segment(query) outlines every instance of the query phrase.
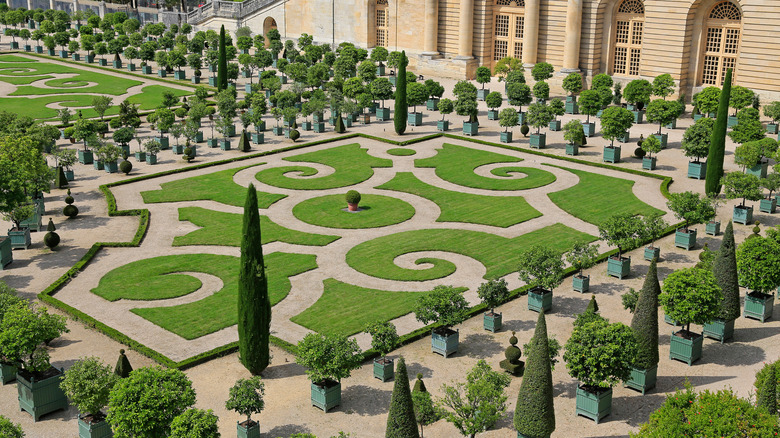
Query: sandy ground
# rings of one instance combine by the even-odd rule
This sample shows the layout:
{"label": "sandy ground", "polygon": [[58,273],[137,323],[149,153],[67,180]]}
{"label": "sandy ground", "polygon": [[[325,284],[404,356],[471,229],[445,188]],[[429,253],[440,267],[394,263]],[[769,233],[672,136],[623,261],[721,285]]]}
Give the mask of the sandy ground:
{"label": "sandy ground", "polygon": [[[661,358],[657,388],[644,396],[627,388],[615,387],[612,413],[597,426],[593,421],[574,415],[576,381],[570,377],[561,361],[554,371],[557,428],[554,437],[628,436],[663,402],[666,393],[682,386],[686,378],[699,389],[731,387],[743,397],[750,396],[755,372],[766,362],[777,360],[780,323],[775,318],[765,323],[741,318],[736,322],[735,341],[723,345],[707,339],[702,359],[693,366],[668,359],[669,336],[674,329],[661,321]],[[302,369],[287,352],[273,348],[274,361],[265,374],[267,409],[257,417],[264,437],[288,437],[291,433],[309,431],[325,438],[341,430],[360,437],[383,437],[392,384],[373,379],[369,362],[343,382],[342,405],[326,415],[309,404],[309,383]],[[125,177],[96,171],[91,166],[75,165],[76,180],[70,185],[81,213],[77,219],[66,221],[60,213],[64,203],[64,190],[52,190],[46,197],[47,218],[52,217],[63,240],[55,252],[46,250],[42,242],[43,233],[33,233],[33,246],[26,251],[14,250],[14,263],[0,273],[0,278],[31,299],[75,263],[95,241],[130,241],[138,224],[135,217],[109,217],[99,185]],[[394,351],[389,357],[405,356],[411,377],[420,371],[433,395],[440,395],[441,384],[462,379],[477,359],[484,359],[497,369],[512,330],[516,331],[521,343],[529,341],[537,316],[528,310],[525,297],[498,308],[504,314],[504,330],[495,334],[482,330],[481,317],[474,318],[459,326],[461,341],[459,353],[447,359],[431,353],[429,337]],[[197,407],[213,409],[220,418],[222,436],[234,436],[238,415],[223,408],[230,387],[236,379],[249,376],[233,354],[187,370],[198,395]],[[66,368],[80,357],[94,355],[113,365],[122,345],[74,321],[69,321],[70,332],[52,343],[53,365]],[[620,296],[631,287],[640,288],[648,267],[639,250],[632,251],[632,275],[623,281],[606,277],[603,264],[590,269],[592,293],[596,294],[602,314],[614,321],[629,323],[631,315],[621,307]],[[23,425],[28,437],[76,437],[76,408],[48,415],[35,424],[27,413],[19,412],[14,383],[0,387],[0,412]],[[660,153],[657,173],[674,177],[670,191],[702,190],[704,182],[686,178],[687,160],[679,149],[682,133],[693,121],[686,115],[675,130],[669,130],[669,148]],[[574,316],[584,310],[589,297],[572,291],[569,279],[555,291],[553,311],[548,317],[549,333],[563,343],[568,339]],[[703,226],[697,226],[699,238],[696,250],[686,251],[674,248],[671,236],[661,240],[659,274],[662,279],[675,270],[693,265],[704,242],[716,250],[722,237],[704,236]],[[508,414],[493,429],[479,436],[492,437],[514,437],[511,420],[520,379],[516,377],[509,388]],[[186,166],[181,159],[166,150],[156,166],[136,162],[131,177]],[[391,122],[374,122],[367,126],[358,125],[350,130],[395,139]],[[499,128],[496,121],[487,121],[482,107],[479,140],[498,141]],[[459,436],[453,425],[441,420],[424,431],[430,438]],[[591,139],[579,158],[598,163],[605,140],[598,137]],[[435,122],[441,116],[424,111],[424,126],[412,128],[402,139],[436,131]],[[240,155],[236,150],[225,152],[200,146],[197,163]],[[634,193],[653,205],[660,208],[656,187],[637,185]],[[548,153],[564,155],[562,133],[548,133]],[[656,131],[657,127],[645,124],[631,128],[632,141]],[[269,143],[253,150],[269,150],[290,144],[268,132]],[[152,365],[152,361],[130,350],[128,355],[134,367]],[[780,224],[778,216],[758,213],[754,217],[767,227]],[[725,223],[730,219],[733,200],[718,208],[718,218]],[[100,278],[97,270],[88,269],[79,281],[95,283]],[[641,160],[625,157],[619,167],[641,169]],[[323,134],[302,133],[302,141],[333,137],[332,130]],[[738,170],[732,159],[734,145],[728,142],[726,170]],[[738,243],[750,233],[750,228],[738,224],[735,228]],[[133,201],[119,192],[117,188],[119,209],[129,208]],[[174,233],[180,235],[195,229],[189,224],[180,224]],[[449,116],[455,134],[460,132],[460,117]],[[84,289],[80,292],[84,305],[96,299]],[[423,149],[434,147],[436,140],[412,147]],[[634,149],[634,143],[624,146],[624,157]],[[493,82],[490,89],[503,91],[503,84]],[[527,138],[512,143],[527,149]],[[158,229],[154,212],[150,234]],[[452,81],[443,80],[444,86],[451,90]],[[583,120],[583,116],[564,116],[564,122],[574,117]],[[112,249],[99,257],[112,257]],[[136,258],[154,256],[153,251]],[[372,142],[359,141],[373,149]],[[400,161],[419,157],[393,158]],[[173,253],[178,248],[168,248],[166,253]],[[585,224],[582,231],[593,232]],[[163,216],[162,221],[176,222]],[[144,245],[151,243],[148,235]]]}

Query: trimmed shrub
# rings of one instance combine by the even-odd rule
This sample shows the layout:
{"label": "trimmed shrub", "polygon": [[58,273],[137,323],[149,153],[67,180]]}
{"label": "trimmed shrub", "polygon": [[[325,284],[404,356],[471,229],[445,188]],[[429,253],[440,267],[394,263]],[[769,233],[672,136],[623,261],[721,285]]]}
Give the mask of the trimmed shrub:
{"label": "trimmed shrub", "polygon": [[115,366],[114,373],[121,378],[125,378],[129,376],[133,369],[125,353],[125,349],[120,349],[120,355]]}
{"label": "trimmed shrub", "polygon": [[406,129],[408,112],[407,99],[407,82],[406,69],[408,61],[404,51],[402,51],[400,59],[398,62],[398,71],[396,83],[394,118],[394,124],[395,132],[399,135],[403,135]]}
{"label": "trimmed shrub", "polygon": [[345,198],[348,204],[359,204],[360,200],[361,200],[361,196],[359,192],[355,190],[350,190],[346,193]]}
{"label": "trimmed shrub", "polygon": [[658,297],[661,291],[657,273],[657,258],[653,258],[637,301],[631,323],[631,327],[637,340],[638,352],[633,367],[640,369],[648,369],[657,365],[659,361]]}
{"label": "trimmed shrub", "polygon": [[47,227],[47,232],[43,239],[46,246],[51,249],[55,248],[59,244],[60,240],[60,236],[55,232],[56,228],[53,223],[53,221],[50,217]]}
{"label": "trimmed shrub", "polygon": [[723,168],[725,152],[726,134],[728,118],[729,98],[731,90],[732,69],[729,68],[724,79],[723,89],[721,91],[716,120],[712,132],[707,160],[707,172],[705,182],[705,193],[709,195],[716,195],[720,193],[721,188],[721,184],[720,180],[723,175]]}
{"label": "trimmed shrub", "polygon": [[394,387],[391,398],[387,421],[386,433],[385,437],[412,438],[419,438],[419,433],[417,427],[412,398],[409,383],[407,370],[404,358],[400,356],[396,369]]}
{"label": "trimmed shrub", "polygon": [[550,358],[548,347],[548,339],[545,315],[543,311],[539,315],[533,337],[530,344],[523,380],[518,395],[513,422],[515,429],[521,434],[531,437],[549,437],[556,428],[553,397],[553,385]]}
{"label": "trimmed shrub", "polygon": [[126,159],[125,159],[120,163],[119,167],[120,171],[121,171],[127,175],[131,172],[133,167],[131,162]]}
{"label": "trimmed shrub", "polygon": [[219,437],[218,418],[211,409],[207,410],[194,408],[190,408],[172,420],[169,438],[210,438]]}
{"label": "trimmed shrub", "polygon": [[725,320],[734,320],[740,316],[740,296],[738,280],[736,254],[736,246],[733,233],[733,224],[730,220],[725,231],[720,249],[715,254],[715,258],[712,265],[712,270],[716,280],[722,291],[723,296],[718,317]]}

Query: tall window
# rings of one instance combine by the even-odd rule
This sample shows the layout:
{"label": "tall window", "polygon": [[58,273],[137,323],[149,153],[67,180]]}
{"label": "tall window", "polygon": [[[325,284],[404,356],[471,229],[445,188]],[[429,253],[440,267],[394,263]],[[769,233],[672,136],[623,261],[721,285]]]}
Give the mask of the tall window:
{"label": "tall window", "polygon": [[387,10],[388,4],[388,0],[377,0],[376,5],[376,46],[388,47],[388,15]]}
{"label": "tall window", "polygon": [[705,26],[706,36],[703,59],[701,81],[702,85],[722,85],[728,68],[734,68],[738,57],[741,29],[741,12],[735,4],[729,1],[725,1],[715,5],[709,15]]}
{"label": "tall window", "polygon": [[616,15],[615,30],[615,38],[613,60],[613,74],[621,76],[638,76],[641,56],[642,39],[644,20],[644,8],[642,0],[623,0],[619,7]]}
{"label": "tall window", "polygon": [[522,41],[524,26],[524,0],[496,0],[497,9],[494,18],[494,41],[493,58],[494,62],[498,61],[504,57],[511,56],[521,60],[522,54]]}

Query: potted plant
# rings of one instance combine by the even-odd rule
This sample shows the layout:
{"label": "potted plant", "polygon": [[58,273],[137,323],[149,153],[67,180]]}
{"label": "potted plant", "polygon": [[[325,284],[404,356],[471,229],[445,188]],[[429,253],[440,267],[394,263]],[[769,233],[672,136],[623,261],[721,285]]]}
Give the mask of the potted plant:
{"label": "potted plant", "polygon": [[355,190],[349,190],[346,194],[345,198],[347,202],[349,211],[359,211],[359,203],[361,199],[361,196],[359,192]]}
{"label": "potted plant", "polygon": [[660,257],[660,247],[655,247],[654,243],[668,226],[661,214],[645,216],[642,223],[643,227],[641,234],[643,238],[649,241],[644,250],[644,259],[650,261]]}
{"label": "potted plant", "polygon": [[[147,156],[145,157],[147,162],[151,165],[157,164],[157,154],[161,151],[161,146],[159,142],[156,138],[152,138],[144,142],[144,146]],[[176,125],[178,133],[181,130],[177,128],[182,125]],[[178,135],[177,137],[177,145],[178,143]],[[138,161],[143,161],[142,159]]]}
{"label": "potted plant", "polygon": [[562,254],[546,246],[535,245],[520,254],[518,262],[519,266],[518,272],[520,280],[530,287],[528,291],[528,308],[533,311],[549,313],[552,307],[552,299],[553,289],[562,283],[563,277],[564,264]]}
{"label": "potted plant", "polygon": [[734,156],[735,163],[743,167],[743,172],[762,178],[767,177],[768,165],[768,161],[764,158],[773,156],[778,148],[778,143],[773,139],[769,138],[765,138],[760,140],[746,142],[735,149]]}
{"label": "potted plant", "polygon": [[565,114],[565,106],[564,102],[559,99],[553,99],[549,101],[548,106],[553,116],[553,120],[549,122],[549,127],[550,131],[556,132],[561,130],[562,122],[557,118]]}
{"label": "potted plant", "polygon": [[706,178],[706,162],[699,161],[708,155],[712,132],[715,122],[713,118],[701,118],[685,130],[682,141],[682,149],[687,157],[694,158],[689,162],[687,174],[688,178],[695,178],[700,180]]}
{"label": "potted plant", "polygon": [[649,81],[642,79],[635,79],[628,83],[623,91],[623,96],[628,104],[628,109],[633,113],[634,123],[637,124],[642,124],[644,113],[644,107],[649,104],[652,91],[652,85]]}
{"label": "potted plant", "polygon": [[477,90],[477,100],[481,101],[485,101],[489,91],[485,89],[485,84],[490,83],[491,79],[491,72],[489,67],[483,66],[479,66],[476,70],[475,74],[477,83],[481,84],[481,88]]}
{"label": "potted plant", "polygon": [[393,360],[387,358],[387,353],[395,348],[399,339],[395,325],[386,321],[378,321],[367,325],[365,331],[372,336],[371,344],[372,348],[378,352],[381,357],[373,359],[373,376],[379,379],[383,382],[393,379],[394,375]]}
{"label": "potted plant", "polygon": [[657,162],[657,157],[653,157],[652,154],[660,152],[662,148],[662,144],[656,136],[652,135],[645,139],[641,143],[641,148],[646,154],[642,159],[642,168],[645,170],[655,170]]}
{"label": "potted plant", "polygon": [[630,273],[630,257],[622,257],[622,251],[633,249],[636,245],[637,240],[641,235],[643,227],[641,218],[627,213],[612,215],[599,226],[599,234],[602,239],[612,246],[617,247],[617,254],[610,256],[607,261],[607,274],[622,279]]}
{"label": "potted plant", "polygon": [[743,199],[739,205],[734,206],[732,218],[734,222],[748,225],[752,223],[753,219],[753,206],[745,206],[746,200],[759,201],[763,197],[759,186],[760,182],[759,178],[754,175],[737,172],[729,172],[722,177],[720,183],[723,185],[725,194],[727,199]]}
{"label": "potted plant", "polygon": [[260,432],[259,423],[251,419],[251,414],[258,414],[262,412],[264,408],[264,384],[260,376],[254,376],[247,379],[240,379],[230,388],[229,397],[224,407],[248,418],[242,422],[237,422],[237,438],[260,438]]}
{"label": "potted plant", "polygon": [[159,141],[162,147],[166,149],[170,147],[168,137],[164,136],[163,134],[168,131],[175,122],[175,114],[169,108],[158,108],[146,118],[159,133]]}
{"label": "potted plant", "polygon": [[[566,254],[566,260],[577,272],[573,277],[573,289],[578,292],[585,293],[589,291],[589,282],[590,276],[583,275],[583,270],[592,267],[595,263],[598,256],[598,245],[593,244],[583,241],[577,241]],[[578,122],[577,125],[582,126]]]}
{"label": "potted plant", "polygon": [[583,123],[584,132],[586,137],[591,137],[595,135],[595,123],[591,123],[589,119],[592,116],[596,116],[598,112],[602,110],[602,101],[599,92],[594,89],[582,91],[579,97],[578,104],[579,111],[584,114],[586,114],[586,122]]}
{"label": "potted plant", "polygon": [[756,235],[747,239],[737,248],[736,253],[737,268],[739,281],[751,291],[746,294],[745,302],[744,317],[757,319],[763,322],[767,319],[772,317],[774,304],[774,292],[780,285],[780,242],[772,237],[764,237]]}
{"label": "potted plant", "polygon": [[379,108],[376,111],[376,119],[379,121],[385,121],[390,120],[390,109],[385,106],[384,101],[393,98],[394,94],[393,90],[393,86],[387,78],[378,78],[371,81],[369,88],[370,92],[375,99],[379,99],[381,104]]}
{"label": "potted plant", "polygon": [[381,46],[376,46],[371,51],[370,59],[377,64],[376,71],[376,76],[385,76],[385,66],[384,62],[387,62],[388,58],[388,53],[387,49]]}
{"label": "potted plant", "polygon": [[98,148],[98,154],[106,172],[109,173],[115,173],[119,170],[117,160],[123,156],[122,151],[120,148],[113,144],[105,144]]}
{"label": "potted plant", "polygon": [[613,145],[616,139],[624,139],[626,132],[634,125],[633,116],[631,112],[621,107],[610,107],[602,111],[601,121],[603,138],[611,141],[610,145],[604,147],[603,154],[603,161],[615,163],[620,162],[621,152],[621,147]]}
{"label": "potted plant", "polygon": [[361,350],[355,339],[350,339],[345,336],[308,333],[297,345],[296,363],[307,368],[306,372],[311,382],[311,404],[326,412],[341,403],[341,380],[350,376],[352,371],[360,367],[362,360]]}
{"label": "potted plant", "polygon": [[502,313],[495,313],[495,307],[507,300],[509,296],[509,291],[505,279],[490,279],[489,281],[481,284],[476,292],[478,296],[489,310],[483,314],[483,329],[488,330],[494,333],[500,330],[502,326]]}
{"label": "potted plant", "polygon": [[469,306],[463,295],[463,290],[450,286],[438,285],[430,293],[422,296],[416,301],[414,311],[416,319],[424,324],[437,323],[436,327],[432,328],[431,335],[432,352],[442,355],[446,358],[457,351],[459,342],[459,332],[451,329],[451,327],[460,323],[465,320],[467,311]]}
{"label": "potted plant", "polygon": [[501,106],[503,102],[503,98],[500,92],[495,91],[488,94],[484,99],[488,108],[489,108],[487,115],[488,115],[488,120],[499,120],[499,111],[496,109]]}
{"label": "potted plant", "polygon": [[695,246],[696,242],[696,229],[689,229],[689,224],[707,222],[715,217],[714,199],[689,191],[679,193],[671,193],[668,197],[667,207],[674,212],[676,218],[684,221],[684,227],[675,231],[675,246],[689,250]]}
{"label": "potted plant", "polygon": [[442,119],[437,122],[437,131],[445,132],[449,130],[449,121],[445,120],[446,115],[450,114],[454,109],[454,102],[448,98],[444,98],[439,100],[437,104],[438,110],[442,114]]}
{"label": "potted plant", "polygon": [[430,111],[438,111],[438,104],[445,90],[443,86],[438,82],[432,79],[427,79],[425,82],[425,86],[429,97],[426,103],[426,108]]}
{"label": "potted plant", "polygon": [[723,297],[720,287],[711,271],[694,267],[678,270],[672,273],[665,279],[659,299],[664,308],[665,314],[672,320],[685,327],[674,333],[670,338],[670,359],[678,359],[690,365],[701,357],[702,352],[703,334],[690,332],[690,324],[704,324],[710,321],[718,315]]}
{"label": "potted plant", "polygon": [[516,111],[512,108],[504,108],[500,114],[499,125],[506,129],[500,133],[500,141],[503,143],[511,143],[513,133],[508,129],[517,125],[518,115]]}
{"label": "potted plant", "polygon": [[510,79],[513,74],[518,74],[522,79],[522,72],[513,72],[508,75],[506,89],[507,98],[509,105],[518,106],[518,125],[523,125],[526,123],[525,114],[522,110],[522,106],[530,104],[532,100],[531,89],[528,85],[523,82]]}
{"label": "potted plant", "polygon": [[730,221],[726,229],[721,246],[718,251],[714,253],[714,257],[712,261],[712,270],[716,281],[720,287],[723,295],[718,315],[703,326],[703,335],[723,342],[733,337],[735,319],[740,316],[740,297],[736,255],[736,247],[733,232],[733,225]]}
{"label": "potted plant", "polygon": [[771,214],[775,213],[777,205],[777,197],[772,197],[773,192],[777,191],[780,187],[780,173],[775,172],[760,180],[760,187],[767,189],[769,192],[766,198],[762,198],[760,201],[760,211]]}
{"label": "potted plant", "polygon": [[612,323],[595,312],[587,312],[589,317],[575,324],[572,334],[565,346],[564,360],[570,375],[580,381],[576,393],[576,414],[592,419],[598,424],[600,420],[611,413],[612,401],[612,386],[630,378],[632,367],[638,351],[638,346],[633,330],[621,323]]}
{"label": "potted plant", "polygon": [[69,400],[77,407],[80,413],[78,417],[79,438],[100,438],[113,436],[110,425],[105,419],[105,414],[101,411],[108,403],[110,391],[119,379],[110,366],[106,365],[97,357],[86,357],[75,362],[65,373],[60,386]]}
{"label": "potted plant", "polygon": [[626,382],[626,386],[639,391],[644,395],[646,391],[655,387],[657,379],[657,368],[659,359],[658,297],[661,291],[657,274],[657,259],[652,259],[648,272],[634,308],[631,327],[637,341],[637,354],[632,365],[631,376]]}
{"label": "potted plant", "polygon": [[468,120],[463,122],[463,134],[470,136],[477,135],[479,124],[477,118],[478,109],[477,104],[476,94],[468,90],[462,92],[457,95],[457,99],[455,105],[455,110],[458,115],[463,116],[468,116]]}
{"label": "potted plant", "polygon": [[562,88],[569,93],[566,98],[565,111],[566,114],[578,114],[577,95],[583,88],[582,74],[574,72],[566,76],[562,81]]}
{"label": "potted plant", "polygon": [[529,142],[531,147],[542,149],[546,146],[546,134],[540,133],[540,129],[543,127],[547,127],[549,124],[555,117],[550,108],[550,107],[542,103],[534,103],[529,106],[527,117],[527,122],[532,126],[536,128],[536,133],[531,134]]}
{"label": "potted plant", "polygon": [[416,112],[416,106],[425,104],[425,103],[428,98],[428,92],[424,84],[417,82],[410,82],[407,86],[407,105],[413,107],[413,112],[408,113],[407,120],[408,124],[412,126],[420,126],[422,123],[422,112]]}
{"label": "potted plant", "polygon": [[774,101],[763,107],[763,114],[768,117],[773,121],[768,123],[766,128],[766,132],[770,134],[777,135],[778,133],[778,122],[780,122],[780,101]]}
{"label": "potted plant", "polygon": [[[135,137],[136,133],[134,128],[127,126],[118,129],[112,134],[112,138],[119,146],[123,154],[128,155],[130,154],[130,149],[129,144]],[[137,159],[140,157],[136,157]]]}
{"label": "potted plant", "polygon": [[563,128],[564,134],[564,138],[566,142],[566,155],[578,155],[579,147],[583,145],[585,140],[585,136],[583,126],[583,124],[576,120],[571,120],[565,124]]}
{"label": "potted plant", "polygon": [[72,138],[76,141],[83,141],[84,148],[78,152],[79,158],[79,162],[82,164],[92,164],[93,160],[93,153],[87,148],[87,140],[95,137],[97,128],[95,123],[90,120],[79,117],[74,124]]}
{"label": "potted plant", "polygon": [[731,89],[729,101],[729,106],[735,110],[734,114],[729,116],[728,119],[727,127],[731,128],[739,123],[739,115],[742,110],[750,106],[754,102],[755,93],[751,90],[743,86],[733,85]]}

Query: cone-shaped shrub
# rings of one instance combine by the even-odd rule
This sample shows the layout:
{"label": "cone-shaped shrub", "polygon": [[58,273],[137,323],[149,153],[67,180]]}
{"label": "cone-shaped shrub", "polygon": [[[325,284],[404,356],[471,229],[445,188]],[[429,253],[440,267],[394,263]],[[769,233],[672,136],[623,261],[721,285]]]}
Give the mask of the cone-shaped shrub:
{"label": "cone-shaped shrub", "polygon": [[727,321],[737,319],[740,315],[740,298],[737,269],[736,254],[736,246],[733,231],[733,224],[730,220],[726,228],[720,249],[716,252],[712,267],[713,273],[717,283],[721,288],[723,296],[720,313],[717,317]]}
{"label": "cone-shaped shrub", "polygon": [[417,375],[417,379],[415,383],[413,388],[413,392],[427,392],[427,389],[423,380],[422,379],[423,375],[422,373],[418,373]]}
{"label": "cone-shaped shrub", "polygon": [[728,112],[731,90],[732,69],[729,68],[726,74],[720,96],[717,116],[712,133],[707,161],[707,169],[705,183],[705,192],[707,195],[720,193],[721,187],[720,181],[723,175],[723,169],[725,149]]}
{"label": "cone-shaped shrub", "polygon": [[769,413],[773,415],[777,415],[778,406],[777,405],[777,380],[776,376],[777,370],[777,366],[773,366],[769,368],[768,373],[757,395],[757,405],[768,410]]}
{"label": "cone-shaped shrub", "polygon": [[343,120],[341,114],[339,114],[336,120],[336,122],[334,128],[334,132],[339,134],[344,133],[346,132],[346,128]]}
{"label": "cone-shaped shrub", "polygon": [[406,69],[408,62],[408,60],[403,50],[398,65],[398,72],[396,81],[394,118],[394,124],[395,132],[399,135],[403,135],[406,129],[408,112],[407,99],[407,80]]}
{"label": "cone-shaped shrub", "polygon": [[251,151],[251,147],[248,136],[245,129],[242,132],[239,142],[238,149],[242,152],[249,152]]}
{"label": "cone-shaped shrub", "polygon": [[120,348],[120,355],[117,362],[114,372],[117,375],[121,378],[125,378],[129,376],[133,369],[128,359],[125,354],[125,350]]}
{"label": "cone-shaped shrub", "polygon": [[265,272],[261,240],[261,234],[256,192],[254,185],[250,184],[247,194],[244,211],[238,292],[238,316],[239,356],[242,363],[253,375],[259,374],[269,365],[270,359],[269,341],[270,333],[271,309]]}
{"label": "cone-shaped shrub", "polygon": [[218,62],[217,81],[217,88],[219,92],[226,89],[228,84],[226,51],[225,32],[224,25],[222,25],[220,30],[219,41],[219,48],[218,46],[219,54]]}
{"label": "cone-shaped shrub", "polygon": [[631,325],[637,340],[638,352],[634,366],[638,369],[649,369],[654,367],[659,363],[658,304],[658,298],[660,291],[660,287],[657,275],[657,258],[654,258],[651,263],[637,302]]}
{"label": "cone-shaped shrub", "polygon": [[519,433],[529,437],[549,437],[555,429],[555,418],[553,398],[553,388],[550,358],[548,348],[548,339],[545,315],[542,310],[539,315],[527,358],[525,372],[518,396],[514,417],[514,426]]}
{"label": "cone-shaped shrub", "polygon": [[599,311],[599,308],[595,298],[595,295],[592,294],[591,298],[586,308],[586,312],[591,312],[595,313]]}
{"label": "cone-shaped shrub", "polygon": [[396,369],[395,376],[395,380],[387,422],[386,433],[385,437],[400,438],[419,438],[419,434],[416,421],[406,366],[404,358],[400,356]]}
{"label": "cone-shaped shrub", "polygon": [[59,189],[63,189],[68,186],[68,181],[65,174],[63,169],[62,166],[58,166],[57,169],[55,184]]}

